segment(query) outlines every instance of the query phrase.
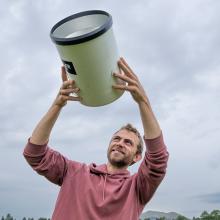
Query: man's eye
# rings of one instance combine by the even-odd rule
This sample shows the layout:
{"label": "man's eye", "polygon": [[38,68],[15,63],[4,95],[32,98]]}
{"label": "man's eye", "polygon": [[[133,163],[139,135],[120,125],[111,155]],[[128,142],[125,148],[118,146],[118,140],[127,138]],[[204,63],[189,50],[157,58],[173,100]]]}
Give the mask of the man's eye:
{"label": "man's eye", "polygon": [[125,140],[125,143],[129,145],[132,145],[132,142],[129,140]]}

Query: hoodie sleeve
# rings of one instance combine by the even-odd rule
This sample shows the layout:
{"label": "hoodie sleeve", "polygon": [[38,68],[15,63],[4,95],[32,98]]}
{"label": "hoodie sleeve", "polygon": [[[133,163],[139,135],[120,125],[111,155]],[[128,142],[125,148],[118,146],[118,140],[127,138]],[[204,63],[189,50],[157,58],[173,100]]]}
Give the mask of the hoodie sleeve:
{"label": "hoodie sleeve", "polygon": [[[28,142],[24,150],[23,154],[26,160],[31,167],[39,174],[44,176],[50,181],[58,185],[62,185],[63,180],[67,172],[69,161],[69,160],[58,152],[50,148],[47,144],[43,145],[38,145],[31,143],[29,139]],[[73,165],[76,170],[79,166],[80,168],[80,163],[72,161],[71,160],[71,165]]]}
{"label": "hoodie sleeve", "polygon": [[150,200],[159,185],[165,176],[168,158],[169,154],[164,143],[162,132],[159,137],[152,139],[144,139],[147,148],[146,151],[144,158],[139,168],[136,179],[136,188],[139,200],[140,203],[144,205]]}

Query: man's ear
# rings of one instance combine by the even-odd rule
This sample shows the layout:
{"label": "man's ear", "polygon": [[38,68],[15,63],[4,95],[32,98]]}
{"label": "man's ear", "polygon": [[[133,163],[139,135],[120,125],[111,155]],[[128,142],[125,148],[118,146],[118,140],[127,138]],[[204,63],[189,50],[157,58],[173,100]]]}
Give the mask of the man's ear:
{"label": "man's ear", "polygon": [[141,160],[142,159],[142,155],[138,153],[137,153],[134,158],[133,161],[135,163]]}

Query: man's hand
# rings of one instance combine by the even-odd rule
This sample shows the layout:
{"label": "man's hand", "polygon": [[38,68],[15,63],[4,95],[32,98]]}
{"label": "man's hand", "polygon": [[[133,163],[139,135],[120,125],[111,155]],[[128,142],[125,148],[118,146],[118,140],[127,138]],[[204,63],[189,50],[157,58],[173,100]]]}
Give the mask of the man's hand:
{"label": "man's hand", "polygon": [[66,105],[67,101],[79,101],[80,97],[79,96],[75,96],[75,97],[71,96],[71,92],[76,94],[79,92],[79,88],[76,87],[75,82],[76,81],[71,80],[67,80],[67,77],[66,72],[64,67],[62,67],[61,70],[62,77],[63,83],[56,98],[54,102],[47,112],[40,121],[35,128],[30,139],[31,143],[35,144],[40,145],[47,143],[49,139],[51,132],[52,129],[60,113],[63,106]]}
{"label": "man's hand", "polygon": [[62,79],[63,83],[55,100],[53,104],[54,105],[58,105],[56,106],[62,107],[66,105],[67,103],[67,101],[79,101],[82,99],[78,96],[72,96],[71,94],[73,93],[77,95],[80,89],[76,87],[75,82],[74,80],[69,80],[68,81],[67,76],[64,65],[63,67],[62,65],[61,69]]}
{"label": "man's hand", "polygon": [[[147,96],[138,78],[122,57],[118,62],[119,70],[120,68],[120,73],[115,73],[113,75],[118,78],[124,81],[125,83],[126,84],[121,84],[113,85],[113,88],[123,90],[129,91],[133,98],[138,104],[144,130],[144,134],[145,138],[150,139],[157,137],[161,134],[161,130],[158,122],[154,114]],[[121,73],[123,71],[124,74]]]}
{"label": "man's hand", "polygon": [[129,91],[135,101],[139,104],[140,104],[143,102],[149,105],[149,101],[143,88],[138,78],[133,71],[126,62],[123,58],[120,58],[119,62],[118,60],[118,65],[121,73],[122,70],[124,74],[118,73],[113,73],[114,76],[117,77],[127,83],[125,84],[121,84],[113,85],[113,88],[123,90]]}

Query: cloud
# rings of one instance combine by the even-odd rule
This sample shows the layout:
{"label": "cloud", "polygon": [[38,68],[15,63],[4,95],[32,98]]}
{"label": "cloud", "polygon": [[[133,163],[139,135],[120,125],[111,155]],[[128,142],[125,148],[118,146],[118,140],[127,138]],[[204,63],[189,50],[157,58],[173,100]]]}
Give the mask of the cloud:
{"label": "cloud", "polygon": [[220,204],[220,192],[214,192],[216,193],[205,194],[197,196],[197,199],[208,203]]}
{"label": "cloud", "polygon": [[[25,162],[22,155],[23,148],[34,127],[52,103],[61,84],[60,73],[61,62],[57,51],[49,36],[50,30],[55,23],[67,16],[80,11],[92,9],[101,9],[110,12],[113,18],[113,28],[121,56],[125,57],[145,88],[162,129],[170,154],[170,158],[167,176],[152,201],[147,207],[179,212],[190,216],[203,210],[206,205],[211,209],[218,203],[219,173],[220,165],[218,157],[219,153],[219,123],[220,119],[219,110],[220,105],[219,98],[220,82],[219,75],[220,27],[219,1],[206,1],[202,0],[188,1],[155,1],[135,2],[131,0],[124,2],[91,0],[85,4],[78,1],[66,1],[56,0],[28,2],[22,1],[4,1],[0,9],[2,32],[0,39],[0,49],[3,55],[0,60],[1,72],[0,89],[1,105],[0,118],[1,122],[0,129],[1,136],[0,151],[1,182],[0,197],[5,199],[1,204],[0,212],[5,213],[9,205],[21,216],[26,215],[27,206],[30,211],[41,201],[41,196],[51,189],[51,185],[34,173]],[[128,122],[132,123],[143,133],[138,107],[128,93],[110,105],[96,108],[90,108],[77,103],[69,103],[63,110],[53,130],[50,141],[51,146],[70,158],[78,160],[86,163],[95,162],[99,164],[106,161],[106,151],[111,136],[115,130]],[[52,211],[58,189],[53,188],[48,199],[39,209],[42,216],[48,216]],[[196,194],[200,196],[197,205],[193,201],[189,201],[189,197]],[[23,196],[24,203],[20,204],[17,198]],[[132,173],[137,170],[138,164],[131,168]],[[183,192],[185,196],[180,196],[179,192]],[[36,210],[35,217],[39,215]]]}

